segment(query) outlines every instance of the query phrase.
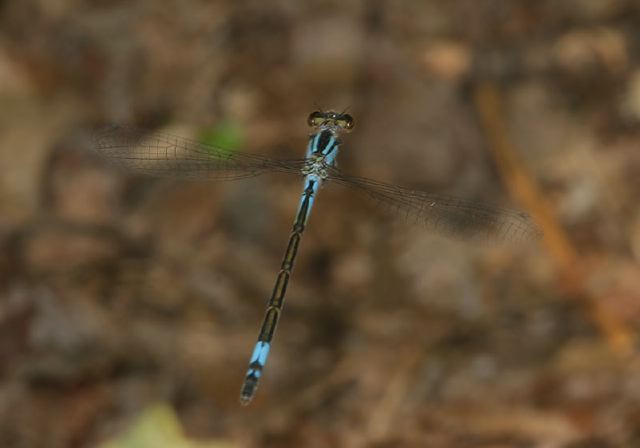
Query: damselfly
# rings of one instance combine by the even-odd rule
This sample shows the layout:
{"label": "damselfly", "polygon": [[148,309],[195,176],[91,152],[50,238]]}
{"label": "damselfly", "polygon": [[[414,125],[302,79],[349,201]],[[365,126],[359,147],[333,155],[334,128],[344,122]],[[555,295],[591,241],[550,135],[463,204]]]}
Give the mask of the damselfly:
{"label": "damselfly", "polygon": [[267,307],[265,315],[240,393],[240,402],[245,405],[252,400],[267,360],[275,330],[283,307],[286,290],[303,233],[320,186],[325,181],[332,181],[355,189],[401,213],[406,217],[436,231],[452,236],[497,241],[523,241],[537,239],[542,233],[527,214],[518,211],[406,189],[398,186],[345,174],[337,168],[335,162],[340,146],[340,134],[353,128],[354,122],[349,114],[344,113],[315,111],[308,116],[308,124],[312,129],[305,158],[281,160],[229,150],[168,134],[151,132],[128,126],[111,126],[96,132],[94,150],[114,163],[149,175],[168,175],[188,178],[239,179],[271,172],[280,172],[304,176],[304,186],[288,243]]}

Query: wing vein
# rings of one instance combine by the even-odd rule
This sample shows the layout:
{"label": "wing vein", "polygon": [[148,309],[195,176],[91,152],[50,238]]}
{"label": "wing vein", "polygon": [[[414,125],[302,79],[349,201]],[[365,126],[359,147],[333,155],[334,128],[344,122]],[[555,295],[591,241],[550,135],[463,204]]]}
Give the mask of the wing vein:
{"label": "wing vein", "polygon": [[482,203],[443,196],[405,188],[361,177],[347,175],[332,166],[329,170],[329,178],[335,182],[358,190],[366,194],[382,205],[404,216],[406,221],[414,221],[444,235],[466,239],[489,240],[499,242],[524,242],[539,239],[543,233],[529,215],[523,212]]}
{"label": "wing vein", "polygon": [[305,161],[304,159],[273,159],[268,157],[229,150],[167,133],[157,132],[149,132],[143,129],[130,126],[112,125],[95,132],[93,150],[111,163],[131,171],[149,175],[181,177],[193,179],[201,178],[227,180],[244,178],[270,172],[300,173]]}

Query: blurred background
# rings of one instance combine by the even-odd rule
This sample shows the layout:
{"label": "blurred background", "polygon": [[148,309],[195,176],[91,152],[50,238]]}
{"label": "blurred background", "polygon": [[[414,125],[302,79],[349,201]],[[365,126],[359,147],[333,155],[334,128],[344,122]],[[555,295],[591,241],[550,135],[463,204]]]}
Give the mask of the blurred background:
{"label": "blurred background", "polygon": [[[5,447],[631,447],[640,446],[640,363],[636,351],[640,298],[640,4],[635,0],[292,1],[135,1],[7,0],[0,2],[0,446]],[[327,184],[316,202],[289,288],[286,306],[257,398],[248,408],[239,407],[238,392],[287,240],[301,190],[301,178],[273,175],[235,182],[190,182],[134,176],[111,169],[91,153],[91,128],[107,123],[130,123],[198,139],[223,141],[245,151],[277,157],[301,157],[307,141],[306,115],[314,109],[348,109],[357,124],[344,139],[339,168],[351,174],[528,211],[546,232],[543,240],[522,245],[485,245],[447,239],[399,220],[350,191]]]}

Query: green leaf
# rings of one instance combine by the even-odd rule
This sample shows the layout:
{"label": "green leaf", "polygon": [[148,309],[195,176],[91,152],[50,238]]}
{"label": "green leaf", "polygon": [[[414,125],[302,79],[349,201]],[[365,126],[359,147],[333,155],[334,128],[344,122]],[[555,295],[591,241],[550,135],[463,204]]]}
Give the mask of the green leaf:
{"label": "green leaf", "polygon": [[230,448],[231,444],[219,440],[215,441],[192,441],[184,435],[181,424],[172,408],[165,404],[157,404],[146,409],[132,424],[125,432],[110,441],[103,443],[99,448]]}
{"label": "green leaf", "polygon": [[241,148],[244,143],[244,133],[241,127],[237,123],[230,121],[223,121],[215,127],[204,131],[200,136],[200,141],[203,143],[227,150],[232,153]]}

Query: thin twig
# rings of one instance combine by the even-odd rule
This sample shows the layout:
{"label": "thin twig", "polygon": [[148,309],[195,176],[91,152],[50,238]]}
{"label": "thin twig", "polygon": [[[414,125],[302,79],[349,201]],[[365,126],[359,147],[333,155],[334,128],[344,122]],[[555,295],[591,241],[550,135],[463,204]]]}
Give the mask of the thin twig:
{"label": "thin twig", "polygon": [[589,292],[586,286],[586,280],[589,275],[576,249],[571,242],[563,228],[556,218],[551,207],[545,199],[534,179],[518,156],[519,150],[510,138],[506,128],[498,89],[490,82],[481,82],[474,88],[474,100],[488,143],[489,148],[505,184],[515,199],[527,209],[544,230],[544,244],[549,254],[556,264],[559,272],[559,280],[566,289],[569,297],[577,301],[604,336],[612,350],[622,355],[629,355],[633,348],[633,335],[626,323],[615,317],[611,312],[601,305],[600,301]]}

